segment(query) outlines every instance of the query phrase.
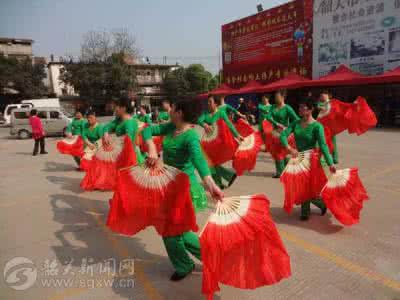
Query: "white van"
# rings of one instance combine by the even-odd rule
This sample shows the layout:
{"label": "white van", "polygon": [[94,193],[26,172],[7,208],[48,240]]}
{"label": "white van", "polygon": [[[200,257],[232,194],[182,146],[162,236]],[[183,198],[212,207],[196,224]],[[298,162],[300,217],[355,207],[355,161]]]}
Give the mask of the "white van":
{"label": "white van", "polygon": [[17,109],[26,108],[30,108],[34,107],[36,108],[43,107],[47,107],[60,108],[59,98],[45,98],[43,99],[34,99],[22,100],[20,104],[11,104],[7,105],[4,111],[3,117],[5,121],[5,125],[10,125],[11,119],[11,114],[12,110]]}
{"label": "white van", "polygon": [[[47,136],[54,136],[65,135],[66,128],[71,121],[71,119],[61,109],[57,108],[47,107],[37,108],[37,115],[41,119],[44,131],[45,131]],[[23,139],[29,138],[32,136],[32,132],[31,127],[29,121],[29,114],[32,109],[14,109],[11,114],[11,123],[10,134],[13,136],[18,136],[18,138]]]}

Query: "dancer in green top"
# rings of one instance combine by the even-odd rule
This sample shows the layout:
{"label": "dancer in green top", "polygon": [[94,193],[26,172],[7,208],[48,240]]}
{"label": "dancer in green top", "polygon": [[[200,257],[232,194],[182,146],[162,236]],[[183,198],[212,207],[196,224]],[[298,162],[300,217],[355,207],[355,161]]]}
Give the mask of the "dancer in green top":
{"label": "dancer in green top", "polygon": [[[297,115],[290,105],[285,104],[285,99],[288,93],[284,90],[280,90],[275,93],[275,104],[272,105],[266,119],[271,122],[274,128],[273,134],[280,135],[281,132],[293,122],[299,119]],[[287,159],[275,159],[276,174],[272,178],[279,178],[287,162]],[[271,154],[274,156],[274,153]]]}
{"label": "dancer in green top", "polygon": [[[307,99],[300,102],[299,111],[302,120],[297,120],[289,125],[282,133],[280,137],[281,142],[288,150],[293,157],[298,156],[298,151],[302,152],[308,150],[314,149],[318,147],[320,149],[325,160],[329,166],[332,173],[336,172],[331,155],[330,155],[328,147],[326,143],[323,126],[312,117],[313,107],[314,109],[312,100]],[[321,199],[311,199],[310,201],[306,202],[301,205],[301,220],[308,220],[310,213],[310,204],[312,203],[321,209],[321,215],[325,215],[327,208]],[[293,132],[296,143],[297,150],[289,146],[288,141],[288,137]]]}
{"label": "dancer in green top", "polygon": [[[208,98],[208,112],[204,112],[198,119],[198,124],[203,127],[207,134],[213,130],[211,126],[215,123],[220,119],[224,120],[234,137],[238,139],[239,142],[243,141],[243,137],[238,133],[236,129],[233,125],[224,111],[217,108],[217,101],[211,94]],[[212,176],[216,183],[223,189],[223,188],[231,186],[237,177],[236,173],[231,171],[227,169],[222,166],[212,166],[211,168]],[[227,183],[226,187],[222,181],[223,178]]]}
{"label": "dancer in green top", "polygon": [[86,146],[92,149],[95,147],[95,142],[102,138],[103,132],[103,126],[97,122],[96,115],[94,111],[89,111],[86,116],[87,118],[87,122],[84,126],[82,132],[82,137],[84,141]]}
{"label": "dancer in green top", "polygon": [[[331,94],[326,90],[325,90],[321,92],[318,104],[317,105],[320,112],[324,112],[328,110],[329,103],[331,98]],[[337,164],[338,164],[339,159],[339,155],[337,146],[336,137],[335,135],[332,135],[333,152],[332,154],[334,163]]]}
{"label": "dancer in green top", "polygon": [[159,112],[157,120],[158,123],[166,123],[170,121],[170,118],[171,104],[169,100],[164,100],[162,103],[162,110]]}
{"label": "dancer in green top", "polygon": [[[192,101],[181,101],[173,105],[171,112],[171,123],[149,126],[143,130],[142,135],[148,146],[149,150],[147,163],[151,166],[155,164],[158,159],[157,151],[154,143],[150,137],[160,135],[164,136],[163,149],[163,157],[164,163],[179,169],[187,174],[190,178],[191,192],[194,207],[199,208],[203,208],[207,204],[205,192],[195,175],[194,171],[197,170],[207,189],[212,194],[213,198],[222,199],[223,194],[215,183],[210,175],[210,171],[201,150],[200,141],[198,134],[191,124],[196,120],[196,114]],[[164,244],[171,262],[175,268],[175,272],[171,277],[171,281],[177,281],[184,278],[194,270],[194,263],[187,253],[189,253],[200,259],[200,245],[198,236],[192,232],[186,232],[181,235],[172,237],[163,237]]]}
{"label": "dancer in green top", "polygon": [[145,105],[142,105],[139,110],[140,112],[140,116],[137,118],[142,122],[143,122],[147,124],[152,124],[152,119],[151,117],[150,110],[149,106]]}
{"label": "dancer in green top", "polygon": [[[67,138],[72,138],[72,136],[79,135],[77,136],[82,136],[83,129],[87,122],[83,117],[83,113],[79,110],[77,110],[71,123],[70,122],[66,129],[66,134]],[[76,156],[73,157],[78,166],[77,170],[80,170],[80,157]]]}
{"label": "dancer in green top", "polygon": [[270,111],[272,106],[269,101],[270,97],[270,95],[263,95],[262,98],[261,102],[258,106],[259,113],[258,120],[259,130],[261,133],[264,140],[265,138],[265,137],[263,133],[263,121],[266,120],[268,115]]}
{"label": "dancer in green top", "polygon": [[242,114],[232,106],[228,104],[225,103],[225,95],[221,95],[219,98],[218,103],[219,101],[218,110],[225,112],[225,113],[229,118],[232,114],[235,118],[236,119],[237,117],[244,118],[246,117]]}
{"label": "dancer in green top", "polygon": [[108,123],[104,125],[103,132],[105,142],[111,142],[109,135],[110,133],[114,133],[118,136],[127,135],[129,136],[134,147],[136,154],[138,163],[141,164],[144,162],[144,158],[140,151],[135,142],[138,131],[138,124],[137,119],[132,117],[130,113],[131,111],[131,106],[129,98],[122,97],[117,103],[115,108],[115,112],[116,118]]}

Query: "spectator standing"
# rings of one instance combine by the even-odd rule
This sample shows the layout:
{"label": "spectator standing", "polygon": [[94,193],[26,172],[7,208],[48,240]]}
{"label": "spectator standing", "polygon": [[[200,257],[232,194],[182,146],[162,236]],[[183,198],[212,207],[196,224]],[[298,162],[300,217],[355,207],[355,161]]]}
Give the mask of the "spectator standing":
{"label": "spectator standing", "polygon": [[37,111],[36,109],[32,109],[30,113],[29,121],[32,129],[32,136],[34,140],[34,143],[33,156],[37,156],[39,149],[39,144],[40,146],[40,154],[45,154],[49,153],[45,151],[45,133],[40,119],[37,115]]}

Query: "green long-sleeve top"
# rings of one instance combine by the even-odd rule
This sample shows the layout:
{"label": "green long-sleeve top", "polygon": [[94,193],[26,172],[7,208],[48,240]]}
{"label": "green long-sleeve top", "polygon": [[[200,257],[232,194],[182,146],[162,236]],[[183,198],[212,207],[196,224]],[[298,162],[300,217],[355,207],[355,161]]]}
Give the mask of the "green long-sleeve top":
{"label": "green long-sleeve top", "polygon": [[83,127],[84,129],[85,124],[87,124],[87,120],[83,118],[79,119],[73,118],[72,122],[68,124],[67,128],[66,129],[66,133],[70,133],[73,135],[82,135]]}
{"label": "green long-sleeve top", "polygon": [[150,114],[146,114],[144,115],[140,115],[138,118],[140,121],[145,123],[150,124],[152,123],[152,119]]}
{"label": "green long-sleeve top", "polygon": [[224,111],[218,110],[214,113],[205,112],[199,117],[198,122],[198,124],[204,128],[204,124],[212,125],[218,121],[219,119],[223,119],[229,128],[234,137],[238,137],[239,135],[238,131],[236,129],[233,125]]}
{"label": "green long-sleeve top", "polygon": [[286,104],[283,107],[279,108],[274,104],[273,104],[266,118],[269,121],[273,124],[274,128],[278,128],[278,124],[284,125],[282,126],[288,127],[290,123],[295,122],[293,121],[299,120],[299,118],[293,109],[290,105]]}
{"label": "green long-sleeve top", "polygon": [[171,119],[170,118],[169,112],[165,111],[160,111],[158,116],[157,121],[161,123],[163,122],[167,122]]}
{"label": "green long-sleeve top", "polygon": [[258,105],[259,115],[259,121],[260,123],[267,119],[267,117],[272,107],[272,105],[268,104],[269,105],[260,104]]}
{"label": "green long-sleeve top", "polygon": [[238,111],[235,108],[228,104],[224,104],[218,107],[219,112],[220,111],[222,111],[227,115],[231,114],[231,113],[235,115],[235,116],[238,115]]}
{"label": "green long-sleeve top", "polygon": [[309,124],[305,127],[302,127],[301,120],[297,120],[292,123],[281,133],[280,138],[281,143],[286,147],[288,146],[288,137],[293,132],[296,143],[297,150],[301,152],[319,147],[326,161],[329,166],[333,165],[333,160],[326,142],[323,125],[319,122],[315,121]]}
{"label": "green long-sleeve top", "polygon": [[93,143],[100,139],[102,137],[103,133],[103,127],[102,125],[98,123],[97,123],[92,129],[88,123],[86,123],[83,128],[82,135],[83,140],[86,141],[88,140],[89,142]]}
{"label": "green long-sleeve top", "polygon": [[166,123],[164,124],[154,125],[146,127],[142,132],[142,136],[145,141],[149,140],[153,136],[164,136],[163,143],[163,160],[165,164],[172,166],[182,171],[187,174],[192,182],[197,181],[194,171],[197,170],[201,178],[203,178],[210,175],[210,170],[201,149],[200,138],[195,129],[190,129],[175,136],[174,135],[176,128],[173,123]]}
{"label": "green long-sleeve top", "polygon": [[110,133],[114,133],[118,136],[121,136],[125,134],[129,136],[133,144],[135,142],[136,136],[138,132],[138,125],[137,120],[136,118],[132,118],[125,120],[123,120],[119,118],[115,118],[115,119],[108,123],[104,125],[103,132],[103,134],[107,132]]}

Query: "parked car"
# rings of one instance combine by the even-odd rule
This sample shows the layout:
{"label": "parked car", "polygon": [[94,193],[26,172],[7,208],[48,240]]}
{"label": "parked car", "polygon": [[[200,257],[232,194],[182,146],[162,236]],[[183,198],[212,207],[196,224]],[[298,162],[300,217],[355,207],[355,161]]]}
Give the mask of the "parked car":
{"label": "parked car", "polygon": [[21,103],[15,104],[11,104],[7,105],[4,111],[3,117],[4,117],[6,125],[10,125],[11,121],[11,114],[12,110],[22,108],[34,108],[32,107],[39,108],[45,107],[50,108],[50,107],[55,108],[60,108],[60,103],[58,98],[46,98],[42,99],[34,99],[22,100]]}
{"label": "parked car", "polygon": [[[47,136],[54,136],[65,135],[66,128],[71,121],[71,120],[60,108],[48,107],[44,107],[40,108],[37,108],[38,113],[38,117],[41,118],[43,126]],[[14,109],[11,114],[11,124],[10,133],[12,136],[16,136],[21,139],[29,138],[32,136],[31,127],[29,121],[29,115],[30,109]]]}

